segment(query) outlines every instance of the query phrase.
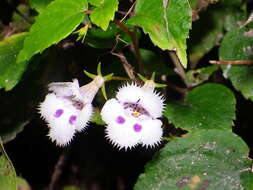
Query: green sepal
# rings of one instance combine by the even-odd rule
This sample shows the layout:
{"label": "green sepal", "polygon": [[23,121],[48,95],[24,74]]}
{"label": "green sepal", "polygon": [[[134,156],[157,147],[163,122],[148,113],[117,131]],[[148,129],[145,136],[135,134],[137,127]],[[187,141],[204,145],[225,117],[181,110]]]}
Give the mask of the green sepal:
{"label": "green sepal", "polygon": [[154,82],[155,83],[155,87],[158,88],[166,87],[167,85],[166,84],[156,83],[155,80],[155,74],[157,73],[153,72],[151,78],[152,79],[148,79],[143,76],[142,75],[137,73],[137,74],[141,80],[145,82],[150,80]]}
{"label": "green sepal", "polygon": [[113,77],[114,73],[110,73],[112,74],[109,74],[103,77],[105,81],[108,81],[113,79]]}
{"label": "green sepal", "polygon": [[93,74],[88,72],[89,71],[84,70],[85,76],[86,74],[89,78],[93,79],[97,76]]}
{"label": "green sepal", "polygon": [[105,99],[107,100],[106,90],[105,89],[105,85],[103,85],[102,88],[102,93]]}

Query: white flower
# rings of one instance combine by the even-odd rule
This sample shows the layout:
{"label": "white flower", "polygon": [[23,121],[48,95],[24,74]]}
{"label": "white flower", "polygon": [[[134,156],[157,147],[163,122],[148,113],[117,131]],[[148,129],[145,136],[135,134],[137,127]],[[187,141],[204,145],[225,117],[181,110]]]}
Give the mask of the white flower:
{"label": "white flower", "polygon": [[122,148],[128,149],[140,144],[147,147],[152,147],[160,143],[162,136],[163,131],[161,127],[162,123],[158,118],[162,116],[162,112],[164,107],[164,100],[162,96],[158,94],[154,91],[154,83],[151,81],[147,81],[142,88],[134,84],[128,84],[119,89],[118,93],[116,94],[116,98],[111,99],[106,102],[101,111],[101,115],[103,120],[107,123],[106,130],[107,135],[106,136],[113,144],[121,149]]}
{"label": "white flower", "polygon": [[76,131],[81,131],[85,129],[92,115],[92,105],[91,103],[99,88],[104,84],[104,80],[101,76],[97,76],[92,82],[80,88],[78,82],[75,78],[72,82],[57,82],[49,84],[49,91],[52,92],[48,94],[45,99],[40,105],[39,110],[43,118],[47,121],[49,128],[49,133],[48,135],[53,142],[55,141],[57,145],[62,146],[68,145],[73,138]]}

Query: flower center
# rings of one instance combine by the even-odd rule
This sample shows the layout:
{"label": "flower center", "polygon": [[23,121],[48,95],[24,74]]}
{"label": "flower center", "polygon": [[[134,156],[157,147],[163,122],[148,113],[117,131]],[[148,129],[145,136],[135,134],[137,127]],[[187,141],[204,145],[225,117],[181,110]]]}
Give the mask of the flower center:
{"label": "flower center", "polygon": [[124,103],[123,105],[125,110],[132,116],[136,118],[139,118],[141,115],[150,116],[148,112],[140,105],[139,106],[138,102],[136,103]]}

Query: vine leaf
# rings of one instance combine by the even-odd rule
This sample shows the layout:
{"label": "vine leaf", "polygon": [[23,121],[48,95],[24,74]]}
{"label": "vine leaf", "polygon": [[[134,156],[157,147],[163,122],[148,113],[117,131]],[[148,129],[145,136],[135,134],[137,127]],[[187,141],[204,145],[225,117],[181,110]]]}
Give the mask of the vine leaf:
{"label": "vine leaf", "polygon": [[47,5],[51,3],[53,0],[29,0],[29,3],[30,7],[38,11],[39,12],[40,12],[47,7]]}
{"label": "vine leaf", "polygon": [[22,75],[26,69],[28,64],[28,62],[27,61],[23,61],[18,64],[16,62],[16,58],[19,52],[22,48],[23,42],[25,38],[27,35],[27,33],[19,33],[21,34],[16,34],[4,39],[3,41],[0,41],[0,88],[5,88],[7,91],[12,89],[19,81]]}
{"label": "vine leaf", "polygon": [[[219,44],[224,35],[224,31],[229,31],[234,28],[238,28],[240,21],[244,19],[245,11],[241,8],[242,0],[233,0],[227,1],[229,0],[210,1],[200,1],[192,0],[191,2],[193,10],[194,8],[196,12],[197,10],[201,9],[203,10],[199,14],[199,19],[193,22],[192,29],[190,32],[190,39],[188,44],[189,54],[189,61],[192,63],[197,64],[200,59],[214,47]],[[204,4],[203,6],[199,5],[201,7],[195,6],[202,3]],[[212,2],[215,4],[208,4],[211,3]],[[208,25],[205,23],[209,23]]]}
{"label": "vine leaf", "polygon": [[9,190],[17,190],[17,185],[15,169],[14,168],[5,151],[0,137],[0,189]]}
{"label": "vine leaf", "polygon": [[73,1],[65,0],[56,0],[51,3],[40,13],[35,22],[30,29],[29,34],[25,39],[23,48],[19,54],[16,62],[21,62],[29,59],[37,53],[41,52],[53,44],[57,43],[61,40],[68,36],[83,20],[85,16],[84,12],[88,6],[87,0],[77,0]]}
{"label": "vine leaf", "polygon": [[164,50],[175,50],[178,57],[184,67],[187,67],[186,40],[189,35],[189,31],[191,27],[191,20],[192,14],[190,6],[187,0],[169,0],[140,0],[136,2],[135,10],[136,16],[129,19],[127,23],[136,25],[142,27],[145,33],[148,33],[153,43],[159,47]]}
{"label": "vine leaf", "polygon": [[200,84],[207,80],[214,72],[215,71],[219,68],[217,65],[212,65],[210,66],[209,66],[194,70],[191,70],[186,73],[185,81],[186,81],[188,86],[195,86]]}
{"label": "vine leaf", "polygon": [[232,121],[235,119],[235,105],[236,101],[234,95],[229,89],[222,85],[216,84],[208,83],[195,88],[187,94],[184,103],[173,103],[167,104],[164,114],[175,126],[189,131],[193,130],[202,129],[214,129],[231,130]]}
{"label": "vine leaf", "polygon": [[[219,49],[219,60],[230,61],[253,60],[253,22],[243,27],[234,29],[227,33],[224,38]],[[222,67],[224,77],[230,79],[234,87],[242,93],[244,97],[253,101],[253,67],[244,65],[235,65],[233,66],[229,65]]]}
{"label": "vine leaf", "polygon": [[147,164],[145,168],[145,173],[141,174],[134,188],[136,190],[141,190],[152,189],[161,190],[192,189],[196,190],[205,189],[215,189],[219,190],[228,189],[232,190],[245,189],[242,187],[252,187],[253,181],[253,176],[250,170],[251,161],[247,156],[249,151],[247,146],[242,139],[231,132],[213,129],[211,130],[200,130],[186,135],[186,137],[177,139],[168,143],[158,154],[156,158]]}
{"label": "vine leaf", "polygon": [[89,0],[89,3],[94,6],[97,7],[91,12],[90,17],[91,21],[95,24],[100,27],[104,30],[108,30],[107,29],[109,25],[110,21],[114,19],[115,12],[118,10],[118,0]]}

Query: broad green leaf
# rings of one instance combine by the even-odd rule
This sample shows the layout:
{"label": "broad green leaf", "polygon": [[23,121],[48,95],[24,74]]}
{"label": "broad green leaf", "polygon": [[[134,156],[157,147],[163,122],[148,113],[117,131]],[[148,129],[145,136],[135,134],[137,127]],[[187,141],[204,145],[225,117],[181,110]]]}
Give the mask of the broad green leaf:
{"label": "broad green leaf", "polygon": [[32,190],[30,186],[26,180],[20,177],[17,177],[17,186],[18,190]]}
{"label": "broad green leaf", "polygon": [[226,34],[222,42],[219,50],[219,54],[220,60],[228,61],[243,60],[253,60],[253,24],[248,24],[247,26],[239,28],[232,30]]}
{"label": "broad green leaf", "polygon": [[97,7],[92,11],[91,15],[90,13],[90,18],[92,22],[93,23],[100,27],[104,30],[108,30],[107,29],[109,25],[110,21],[114,19],[115,12],[118,10],[118,0],[87,0],[93,5]]}
{"label": "broad green leaf", "polygon": [[[253,188],[253,173],[252,171],[250,172],[243,172],[241,175],[241,182],[243,186],[245,189],[246,190],[252,190]],[[251,167],[252,169],[252,166]]]}
{"label": "broad green leaf", "polygon": [[10,37],[6,38],[2,41],[0,41],[0,88],[5,88],[5,90],[10,90],[18,83],[27,67],[28,63],[27,61],[19,62],[21,63],[16,63],[16,58],[19,52],[22,48],[22,46],[24,39],[27,35],[27,33],[19,33],[21,34],[16,34]]}
{"label": "broad green leaf", "polygon": [[251,173],[250,168],[251,161],[247,156],[249,151],[247,146],[242,139],[231,132],[212,129],[214,130],[201,130],[194,133],[187,134],[185,138],[179,138],[166,144],[152,161],[147,164],[145,168],[145,173],[141,174],[134,188],[136,190],[145,190],[149,189],[162,190],[224,190],[239,190],[248,184],[253,185],[253,180],[252,175],[247,175]]}
{"label": "broad green leaf", "polygon": [[231,1],[231,3],[224,0],[220,0],[219,3],[212,5],[208,6],[207,10],[200,13],[199,16],[200,17],[197,21],[193,22],[192,29],[190,32],[190,38],[188,42],[189,56],[190,62],[195,63],[195,64],[207,53],[214,47],[219,44],[220,40],[224,37],[224,30],[230,30],[233,28],[239,27],[238,22],[244,18],[244,11],[240,8],[241,5]]}
{"label": "broad green leaf", "polygon": [[40,12],[45,9],[48,5],[49,4],[54,0],[29,0],[29,4],[31,8],[35,9],[39,12]]}
{"label": "broad green leaf", "polygon": [[16,121],[18,123],[13,124],[13,123],[9,125],[1,125],[0,128],[0,138],[1,138],[3,143],[6,143],[14,139],[15,137],[16,139],[16,135],[22,131],[23,131],[24,127],[29,123],[29,120],[25,121],[20,122]]}
{"label": "broad green leaf", "polygon": [[192,14],[190,6],[187,0],[151,0],[138,0],[136,4],[135,9],[136,16],[129,19],[127,23],[136,25],[142,27],[145,33],[148,33],[153,43],[159,47],[164,50],[175,50],[179,59],[184,67],[188,66],[187,65],[186,44],[186,40],[188,37],[189,31],[191,27],[191,18]]}
{"label": "broad green leaf", "polygon": [[[253,60],[253,24],[248,24],[246,27],[239,28],[232,30],[226,34],[222,42],[219,50],[219,54],[220,60],[227,61]],[[253,67],[251,66],[242,65],[234,66],[229,65],[227,66],[223,66],[223,73],[225,77],[230,79],[233,85],[237,90],[241,91],[244,97],[253,101]]]}
{"label": "broad green leaf", "polygon": [[187,130],[210,129],[214,129],[231,130],[232,122],[235,118],[235,105],[236,101],[234,95],[229,89],[222,85],[212,83],[208,83],[195,88],[187,94],[183,103],[173,103],[167,104],[166,109],[164,114],[176,127],[181,128]]}
{"label": "broad green leaf", "polygon": [[217,65],[213,65],[211,66],[210,66],[194,70],[191,70],[186,73],[186,75],[185,79],[186,83],[190,86],[195,86],[200,84],[207,80],[211,76],[214,71],[218,69],[218,67]]}
{"label": "broad green leaf", "polygon": [[61,40],[68,36],[83,20],[85,16],[84,11],[88,8],[87,0],[77,0],[73,1],[67,0],[55,0],[48,6],[42,11],[36,19],[36,22],[32,26],[30,30],[29,34],[25,39],[23,48],[19,54],[16,62],[21,62],[25,60],[29,60],[34,54],[41,52],[45,49],[53,44],[57,43]]}
{"label": "broad green leaf", "polygon": [[16,175],[15,170],[4,149],[1,139],[0,137],[0,189],[3,190],[17,190],[17,188]]}

